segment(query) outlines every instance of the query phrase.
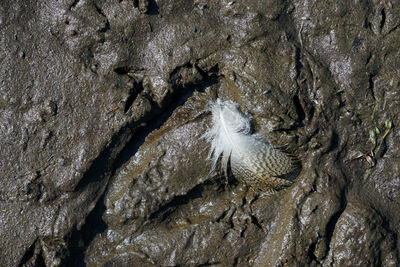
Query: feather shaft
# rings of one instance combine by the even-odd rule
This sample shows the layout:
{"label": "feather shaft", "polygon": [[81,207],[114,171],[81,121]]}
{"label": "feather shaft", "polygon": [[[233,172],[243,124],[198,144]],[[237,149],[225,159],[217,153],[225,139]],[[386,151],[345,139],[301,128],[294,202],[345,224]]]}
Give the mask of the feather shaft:
{"label": "feather shaft", "polygon": [[278,189],[292,184],[291,179],[283,179],[281,176],[291,173],[294,169],[293,159],[285,153],[277,149],[271,144],[269,140],[251,132],[251,126],[252,120],[251,116],[240,111],[238,104],[230,101],[225,101],[218,99],[210,105],[212,116],[212,125],[207,131],[204,136],[211,144],[211,148],[209,156],[213,163],[212,168],[212,172],[216,167],[219,159],[221,158],[222,168],[227,176],[229,160],[234,176],[238,179],[247,183],[259,187],[261,183],[270,189]]}

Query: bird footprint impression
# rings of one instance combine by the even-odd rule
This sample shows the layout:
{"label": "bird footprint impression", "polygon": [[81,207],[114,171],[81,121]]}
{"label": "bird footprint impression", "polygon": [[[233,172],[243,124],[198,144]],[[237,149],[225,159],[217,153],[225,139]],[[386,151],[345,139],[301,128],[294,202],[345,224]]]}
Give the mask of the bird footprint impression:
{"label": "bird footprint impression", "polygon": [[269,139],[256,133],[252,133],[252,118],[250,114],[241,112],[237,103],[218,99],[210,105],[212,116],[212,125],[204,135],[207,141],[211,144],[211,148],[209,157],[212,161],[212,171],[215,170],[219,160],[221,157],[221,167],[227,176],[228,172],[228,164],[230,166],[232,173],[240,182],[244,182],[254,190],[266,192],[273,192],[291,186],[298,166],[295,159],[284,152],[273,146]]}

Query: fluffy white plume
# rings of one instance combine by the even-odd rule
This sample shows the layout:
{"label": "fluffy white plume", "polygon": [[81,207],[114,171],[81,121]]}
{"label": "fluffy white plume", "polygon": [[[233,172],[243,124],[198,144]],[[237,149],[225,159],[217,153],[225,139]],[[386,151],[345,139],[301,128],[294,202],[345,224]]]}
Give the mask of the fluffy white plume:
{"label": "fluffy white plume", "polygon": [[219,158],[222,154],[222,165],[224,168],[226,174],[227,172],[228,161],[231,156],[231,161],[238,159],[244,160],[249,150],[254,146],[254,142],[258,143],[255,136],[251,135],[252,123],[252,118],[247,114],[242,113],[239,109],[238,104],[230,101],[224,101],[218,98],[215,102],[210,104],[210,108],[212,113],[212,126],[205,134],[206,139],[211,143],[211,152],[210,156],[213,162],[212,170],[215,169]]}
{"label": "fluffy white plume", "polygon": [[[262,182],[268,183],[270,177],[279,177],[293,171],[293,163],[292,158],[274,147],[268,139],[252,133],[252,119],[249,114],[241,112],[238,105],[234,102],[217,99],[216,102],[210,104],[210,108],[212,113],[212,127],[206,132],[204,136],[211,144],[210,157],[213,163],[212,170],[215,170],[218,161],[222,154],[222,168],[227,172],[229,160],[233,174],[238,178],[249,183]],[[273,179],[271,188],[277,180],[281,180],[278,185],[288,185],[287,180],[279,179]]]}

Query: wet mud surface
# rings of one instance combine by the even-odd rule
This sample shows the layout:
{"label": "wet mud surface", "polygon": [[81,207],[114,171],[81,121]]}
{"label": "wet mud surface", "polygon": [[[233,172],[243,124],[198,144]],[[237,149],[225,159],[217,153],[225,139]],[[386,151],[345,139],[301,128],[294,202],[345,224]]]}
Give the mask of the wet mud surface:
{"label": "wet mud surface", "polygon": [[[400,4],[395,1],[307,1],[115,0],[5,1],[0,3],[0,97],[0,266],[374,266],[395,266],[399,263],[400,195],[400,130]],[[211,166],[207,158],[210,146],[202,136],[210,125],[209,101],[219,98],[235,101],[254,117],[254,131],[270,138],[271,142],[297,158],[301,164],[301,171],[290,188],[272,194],[260,194],[221,172],[210,172]]]}

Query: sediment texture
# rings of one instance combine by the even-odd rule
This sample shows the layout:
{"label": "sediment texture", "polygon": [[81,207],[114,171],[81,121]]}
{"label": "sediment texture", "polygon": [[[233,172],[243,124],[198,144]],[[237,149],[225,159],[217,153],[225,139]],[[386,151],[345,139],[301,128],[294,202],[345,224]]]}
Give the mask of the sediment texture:
{"label": "sediment texture", "polygon": [[[71,0],[47,1],[3,0],[0,4],[0,196],[0,266],[64,265],[165,266],[183,265],[248,266],[296,266],[394,265],[399,262],[400,196],[400,155],[397,147],[400,142],[400,48],[400,7],[397,1],[279,1],[143,0],[101,1]],[[259,196],[240,183],[216,173],[209,173],[210,165],[206,158],[210,147],[201,137],[210,125],[210,116],[205,105],[217,96],[237,102],[253,115],[256,132],[270,137],[276,147],[282,147],[301,161],[302,170],[291,187],[271,196]]]}

